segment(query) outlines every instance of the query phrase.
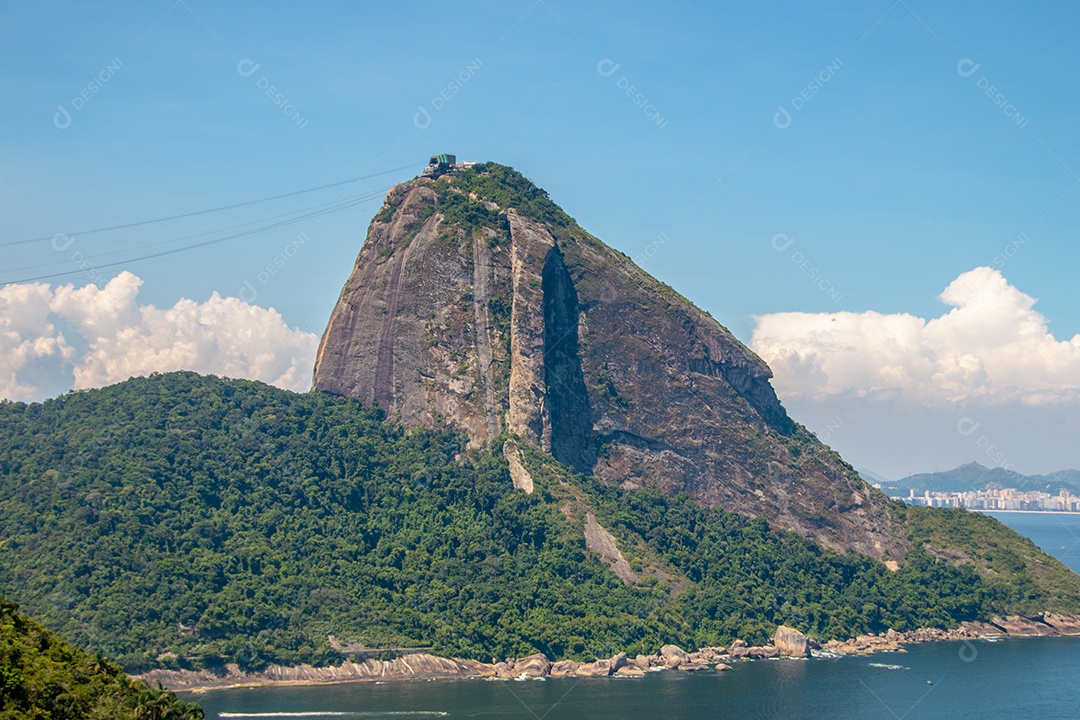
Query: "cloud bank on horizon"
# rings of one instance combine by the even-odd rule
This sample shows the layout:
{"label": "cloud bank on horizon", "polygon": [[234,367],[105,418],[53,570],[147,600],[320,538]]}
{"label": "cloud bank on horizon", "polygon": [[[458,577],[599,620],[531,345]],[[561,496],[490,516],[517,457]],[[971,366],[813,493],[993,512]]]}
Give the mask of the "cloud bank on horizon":
{"label": "cloud bank on horizon", "polygon": [[[984,266],[959,275],[939,297],[950,309],[937,318],[872,312],[778,313],[757,317],[750,346],[774,368],[774,387],[793,415],[854,463],[896,477],[930,468],[945,469],[969,461],[1043,472],[1076,466],[1074,438],[1080,430],[1080,335],[1065,341],[1054,338],[1033,299],[1008,283],[999,271]],[[204,302],[182,299],[166,310],[137,302],[142,279],[124,271],[104,287],[36,284],[0,286],[0,399],[36,401],[71,390],[98,387],[148,373],[181,370],[258,380],[301,393],[308,389],[319,338],[288,326],[278,312],[214,293]]]}
{"label": "cloud bank on horizon", "polygon": [[1036,300],[1009,284],[998,270],[983,266],[959,275],[938,297],[953,309],[936,318],[924,319],[908,314],[787,312],[758,316],[750,345],[776,373],[773,383],[782,400],[823,405],[843,399],[878,400],[933,407],[972,402],[982,406],[1058,406],[1080,404],[1080,334],[1062,342],[1049,331],[1045,317],[1034,308]]}
{"label": "cloud bank on horizon", "polygon": [[54,288],[42,283],[0,287],[0,398],[23,401],[39,400],[68,390],[94,388],[153,373],[183,370],[263,381],[285,389],[307,391],[319,338],[288,326],[277,311],[252,305],[234,297],[222,297],[215,292],[204,302],[182,299],[168,310],[137,303],[142,279],[125,270],[101,288],[92,283],[76,289],[71,283]]}

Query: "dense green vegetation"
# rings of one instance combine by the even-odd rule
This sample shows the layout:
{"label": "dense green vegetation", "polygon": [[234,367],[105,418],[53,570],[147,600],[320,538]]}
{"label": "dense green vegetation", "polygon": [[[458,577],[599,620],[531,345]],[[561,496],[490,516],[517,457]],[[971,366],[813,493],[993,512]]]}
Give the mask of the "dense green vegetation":
{"label": "dense green vegetation", "polygon": [[[439,178],[433,185],[437,195],[437,210],[443,215],[445,224],[474,230],[488,228],[507,235],[509,230],[506,218],[502,213],[511,208],[520,214],[543,224],[562,242],[572,235],[579,238],[594,240],[577,223],[549,198],[548,194],[519,172],[510,167],[491,162],[486,162],[455,170],[453,174]],[[488,209],[484,201],[495,202],[502,211]]]}
{"label": "dense green vegetation", "polygon": [[[553,654],[587,652],[642,636],[663,593],[627,588],[584,552],[581,539],[551,503],[513,491],[501,456],[463,452],[463,439],[448,432],[403,432],[356,403],[318,394],[297,395],[256,384],[177,374],[130,381],[104,390],[73,394],[39,405],[0,408],[2,494],[0,532],[6,543],[0,565],[0,585],[71,639],[103,649],[132,668],[173,663],[157,655],[170,650],[195,665],[213,665],[232,658],[256,667],[270,660],[288,663],[339,660],[325,640],[328,634],[374,646],[433,646],[437,651],[485,658],[542,649]],[[554,617],[573,620],[573,634],[565,634]]]}
{"label": "dense green vegetation", "polygon": [[675,603],[679,616],[693,620],[695,646],[722,644],[734,637],[745,637],[760,643],[782,623],[792,624],[818,638],[845,638],[865,631],[908,630],[926,626],[951,627],[960,621],[986,615],[992,606],[993,592],[983,584],[970,566],[959,568],[935,561],[921,552],[913,552],[898,572],[890,572],[884,565],[856,553],[841,555],[826,551],[792,533],[773,532],[762,518],[750,522],[738,515],[703,508],[685,496],[668,499],[656,490],[646,490],[622,496],[606,492],[604,507],[617,526],[640,533],[664,557],[694,583]]}
{"label": "dense green vegetation", "polygon": [[1038,614],[1048,610],[1076,613],[1080,611],[1080,576],[1063,568],[1061,563],[1041,550],[1029,539],[1015,532],[1001,532],[1001,523],[985,514],[958,509],[937,509],[905,505],[902,509],[913,545],[956,562],[974,562],[989,568],[985,574],[995,593],[997,608],[1019,614]]}
{"label": "dense green vegetation", "polygon": [[451,227],[463,228],[471,232],[482,228],[501,229],[506,236],[506,219],[496,210],[490,210],[480,199],[473,199],[464,193],[451,190],[448,180],[444,178],[435,182],[437,194],[437,209],[443,216],[445,224]]}
{"label": "dense green vegetation", "polygon": [[[513,489],[500,448],[467,451],[462,437],[446,430],[406,432],[352,401],[315,393],[299,395],[256,383],[173,372],[30,405],[0,404],[0,589],[70,641],[100,649],[133,670],[156,666],[206,667],[234,660],[254,669],[272,662],[336,662],[327,635],[373,647],[424,646],[439,654],[485,659],[542,652],[552,657],[595,657],[619,649],[657,649],[663,641],[698,646],[740,637],[759,643],[782,621],[824,639],[891,627],[946,626],[1026,604],[1068,610],[1080,595],[1072,575],[1045,555],[1047,576],[1034,576],[1008,556],[995,559],[1000,571],[990,580],[916,550],[895,574],[859,554],[839,555],[757,521],[649,490],[627,492],[572,474],[549,460],[535,467],[536,491],[530,496]],[[628,587],[583,546],[583,512],[593,511],[636,565],[657,568]],[[956,525],[948,514],[932,513],[915,526],[930,539]],[[1018,538],[987,518],[980,538]]]}
{"label": "dense green vegetation", "polygon": [[119,667],[96,654],[92,656],[70,645],[19,612],[17,604],[0,596],[0,720],[69,720],[81,719],[116,720],[199,720],[205,715],[197,705],[180,702],[168,691],[148,687],[145,683],[130,680]]}
{"label": "dense green vegetation", "polygon": [[519,172],[510,167],[491,162],[486,162],[455,171],[452,176],[442,179],[441,183],[449,183],[466,194],[473,193],[480,198],[492,201],[503,209],[513,208],[519,213],[540,222],[558,227],[576,226],[575,221],[550,199],[547,193]]}

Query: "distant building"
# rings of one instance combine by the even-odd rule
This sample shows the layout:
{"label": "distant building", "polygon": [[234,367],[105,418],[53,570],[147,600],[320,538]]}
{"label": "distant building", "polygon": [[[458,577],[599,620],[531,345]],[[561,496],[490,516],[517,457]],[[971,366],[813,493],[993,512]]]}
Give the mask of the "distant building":
{"label": "distant building", "polygon": [[477,163],[470,161],[458,161],[455,155],[446,153],[441,153],[430,157],[428,165],[424,169],[422,173],[423,177],[437,178],[445,174],[451,174],[456,170],[473,167]]}
{"label": "distant building", "polygon": [[988,487],[982,490],[959,492],[934,492],[926,491],[920,496],[915,495],[914,489],[910,489],[906,497],[897,496],[893,498],[914,505],[932,507],[943,507],[964,508],[974,510],[1006,510],[1080,512],[1080,499],[1063,488],[1056,496],[1042,491],[1028,491],[1022,492],[1013,488]]}

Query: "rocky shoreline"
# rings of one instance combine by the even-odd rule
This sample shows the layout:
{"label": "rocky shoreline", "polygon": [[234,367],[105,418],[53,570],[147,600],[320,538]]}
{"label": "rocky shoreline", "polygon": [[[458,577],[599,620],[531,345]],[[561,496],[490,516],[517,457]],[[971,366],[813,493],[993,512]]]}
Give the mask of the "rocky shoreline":
{"label": "rocky shoreline", "polygon": [[233,663],[211,670],[154,670],[134,677],[155,686],[159,683],[174,692],[204,692],[209,690],[276,685],[309,685],[351,682],[390,682],[416,680],[484,678],[489,679],[524,680],[548,677],[639,677],[654,671],[713,672],[731,670],[730,663],[758,659],[828,657],[903,651],[906,644],[951,640],[957,641],[987,638],[1062,636],[1080,636],[1080,616],[1061,616],[1048,613],[1040,616],[995,618],[990,622],[967,622],[952,630],[929,628],[905,632],[890,631],[820,643],[787,626],[780,626],[769,645],[751,646],[739,639],[724,647],[705,647],[689,653],[674,645],[665,645],[658,654],[629,657],[625,652],[590,662],[567,660],[553,662],[542,654],[493,663],[445,658],[419,653],[388,660],[345,661],[339,665],[319,668],[308,665],[290,667],[270,665],[262,671],[248,672]]}

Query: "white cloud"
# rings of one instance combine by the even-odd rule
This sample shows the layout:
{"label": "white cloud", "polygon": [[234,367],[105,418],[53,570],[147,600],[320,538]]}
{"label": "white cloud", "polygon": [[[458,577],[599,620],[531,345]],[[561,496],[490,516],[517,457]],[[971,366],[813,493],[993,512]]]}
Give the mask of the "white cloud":
{"label": "white cloud", "polygon": [[0,397],[12,399],[27,399],[33,397],[42,384],[41,375],[56,371],[73,360],[75,351],[49,320],[49,304],[52,293],[47,285],[15,285],[0,288]]}
{"label": "white cloud", "polygon": [[984,266],[958,276],[939,297],[951,309],[930,320],[909,314],[853,313],[780,313],[758,317],[750,345],[775,370],[774,386],[791,414],[858,467],[866,467],[896,479],[915,472],[948,469],[974,460],[989,466],[1002,466],[1029,473],[1080,467],[1075,439],[1080,429],[1080,336],[1061,342],[1049,332],[1045,318],[1035,310],[1035,300],[1009,284],[999,271]]}
{"label": "white cloud", "polygon": [[[15,400],[37,400],[54,389],[84,389],[118,382],[133,376],[178,370],[185,370],[259,380],[299,392],[310,388],[310,373],[317,347],[317,336],[289,328],[277,311],[251,305],[237,298],[213,295],[203,303],[182,299],[168,310],[137,303],[141,279],[125,270],[102,288],[92,285],[76,288],[70,284],[53,289],[44,284],[0,286],[0,397]],[[58,322],[74,330],[86,351],[77,351],[57,327]]]}
{"label": "white cloud", "polygon": [[1036,300],[1015,288],[995,269],[980,267],[960,275],[939,297],[953,308],[942,316],[928,320],[908,314],[854,313],[778,313],[758,317],[750,346],[774,369],[777,393],[786,400],[821,402],[840,398],[887,399],[933,406],[975,400],[982,404],[1054,405],[1080,403],[1080,334],[1068,341],[1059,341],[1049,332],[1045,318],[1033,308]]}

